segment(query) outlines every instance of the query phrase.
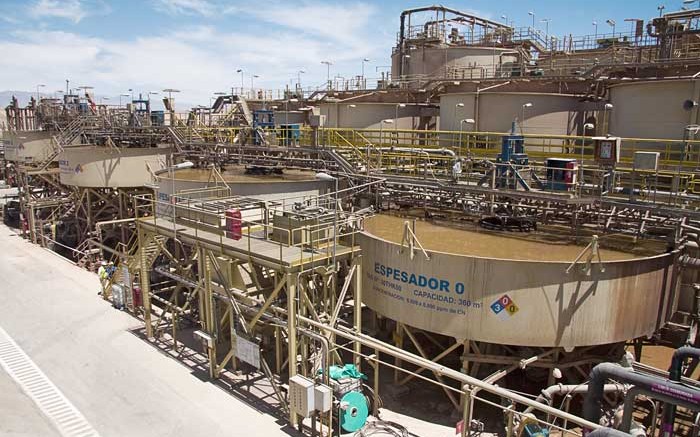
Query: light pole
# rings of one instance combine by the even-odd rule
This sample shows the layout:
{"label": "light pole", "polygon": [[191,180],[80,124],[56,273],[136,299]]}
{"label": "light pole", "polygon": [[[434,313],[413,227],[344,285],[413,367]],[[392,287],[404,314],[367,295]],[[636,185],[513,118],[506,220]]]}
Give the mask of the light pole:
{"label": "light pole", "polygon": [[[459,140],[458,149],[459,155],[464,156],[461,152],[462,138],[463,127],[464,123],[473,124],[475,123],[475,120],[470,118],[466,118],[468,119],[464,119],[460,120],[460,127]],[[467,155],[469,152],[469,141],[467,141]]]}
{"label": "light pole", "polygon": [[616,24],[615,20],[611,19],[607,19],[609,20],[606,20],[606,23],[612,27],[612,36],[614,39],[615,35],[615,28]]}
{"label": "light pole", "polygon": [[399,108],[405,108],[407,104],[403,103],[397,103],[395,107],[395,116],[394,120],[395,132],[398,128],[398,114]]}
{"label": "light pole", "polygon": [[609,133],[609,116],[608,112],[614,108],[614,105],[610,103],[606,103],[604,107],[604,115],[605,131],[607,136]]}
{"label": "light pole", "polygon": [[[454,115],[453,119],[456,121],[460,118],[458,118],[458,113],[459,109],[464,107],[465,106],[464,103],[460,102],[459,102],[455,104]],[[452,140],[453,142],[454,138],[452,135]]]}
{"label": "light pole", "polygon": [[44,87],[47,85],[43,84],[37,84],[36,88],[37,90],[37,97],[36,101],[38,105],[40,98],[40,93],[39,89]]}
{"label": "light pole", "polygon": [[101,97],[100,100],[100,104],[103,105],[103,101],[108,101],[111,99],[108,97]]}
{"label": "light pole", "polygon": [[333,250],[332,259],[333,257],[333,266],[334,272],[336,269],[336,254],[337,240],[338,228],[337,224],[338,210],[337,212],[338,204],[338,200],[339,182],[337,177],[334,177],[324,172],[316,173],[316,178],[320,180],[329,181],[334,181],[335,186],[334,199],[334,206],[333,211],[334,211]]}
{"label": "light pole", "polygon": [[305,72],[306,71],[302,69],[297,71],[297,89],[301,89],[301,74],[304,74]]}
{"label": "light pole", "polygon": [[327,66],[327,86],[329,90],[333,87],[331,87],[330,74],[330,66],[334,64],[330,61],[324,60],[326,61],[321,61],[321,64],[323,64]]}
{"label": "light pole", "polygon": [[595,46],[597,47],[598,26],[598,25],[597,21],[593,21],[592,24],[594,26],[594,30],[595,34],[594,39]]}
{"label": "light pole", "polygon": [[[386,124],[392,124],[393,120],[389,119],[385,119],[380,122],[380,138],[379,145],[380,143],[379,152],[379,162],[378,169],[381,173],[382,163],[382,137],[383,125]],[[368,156],[368,161],[369,159],[369,154]]]}
{"label": "light pole", "polygon": [[368,58],[363,58],[362,63],[361,75],[363,86],[363,88],[366,88],[365,71],[365,62],[370,62],[370,59]]}
{"label": "light pole", "polygon": [[521,134],[525,133],[524,132],[525,126],[525,121],[526,109],[529,108],[533,107],[533,104],[530,102],[528,102],[522,105],[522,113],[521,130]]}
{"label": "light pole", "polygon": [[584,158],[585,143],[585,139],[586,131],[589,130],[593,130],[595,127],[595,125],[591,123],[585,123],[583,126],[582,132],[581,145],[581,166],[583,166]]}
{"label": "light pole", "polygon": [[251,99],[253,99],[255,98],[254,79],[259,77],[260,76],[254,74],[252,75],[251,76]]}
{"label": "light pole", "polygon": [[404,62],[406,60],[410,59],[412,55],[408,54],[404,54],[401,59],[402,66],[401,71],[401,79],[405,78],[407,76],[406,72],[407,68],[404,67],[408,65],[408,61]]}
{"label": "light pole", "polygon": [[[242,69],[237,69],[236,72],[241,74],[241,94],[243,93],[244,83],[244,70]],[[233,92],[232,90],[232,94],[233,96]]]}
{"label": "light pole", "polygon": [[532,28],[534,32],[535,26],[535,12],[533,11],[529,11],[528,14],[529,15],[532,17]]}
{"label": "light pole", "polygon": [[131,87],[130,89],[126,90],[130,92],[132,102],[133,102],[134,94],[133,95],[133,90]]}
{"label": "light pole", "polygon": [[294,98],[290,99],[285,100],[285,122],[284,133],[285,145],[289,145],[291,137],[291,130],[289,126],[288,119],[288,114],[289,110],[288,106],[290,102],[294,103],[298,102],[298,99]]}
{"label": "light pole", "polygon": [[540,20],[540,22],[545,23],[545,41],[548,47],[549,45],[549,38],[548,29],[551,19],[547,18],[543,18],[545,19]]}
{"label": "light pole", "polygon": [[147,95],[148,103],[148,111],[149,121],[148,119],[149,124],[152,122],[151,117],[152,108],[151,107],[151,95],[157,95],[160,93],[153,91],[149,91]]}
{"label": "light pole", "polygon": [[465,106],[464,103],[460,102],[459,102],[455,104],[454,118],[457,119],[457,116],[459,109],[464,107]]}
{"label": "light pole", "polygon": [[659,12],[659,17],[661,17],[663,13],[663,11],[665,8],[665,6],[663,5],[659,5],[657,8],[657,9]]}
{"label": "light pole", "polygon": [[122,104],[122,97],[130,97],[130,95],[125,93],[119,95],[119,105],[121,108]]}

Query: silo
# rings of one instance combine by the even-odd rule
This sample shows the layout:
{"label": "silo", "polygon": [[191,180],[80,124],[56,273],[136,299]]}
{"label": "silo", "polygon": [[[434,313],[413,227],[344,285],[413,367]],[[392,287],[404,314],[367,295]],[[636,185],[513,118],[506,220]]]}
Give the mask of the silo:
{"label": "silo", "polygon": [[[508,132],[514,119],[521,120],[525,116],[523,127],[523,133],[558,135],[576,134],[578,127],[578,114],[582,108],[582,104],[577,96],[567,94],[547,93],[504,92],[494,91],[454,93],[442,95],[440,99],[440,130],[455,131],[460,130],[460,119],[475,119],[475,124],[470,126],[464,125],[462,129],[484,132]],[[533,105],[523,109],[523,105],[528,103]]]}
{"label": "silo", "polygon": [[610,102],[614,105],[610,112],[610,133],[616,136],[632,138],[667,139],[683,139],[685,126],[699,123],[698,107],[685,102],[700,102],[700,79],[680,79],[674,80],[634,81],[624,82],[610,86]]}

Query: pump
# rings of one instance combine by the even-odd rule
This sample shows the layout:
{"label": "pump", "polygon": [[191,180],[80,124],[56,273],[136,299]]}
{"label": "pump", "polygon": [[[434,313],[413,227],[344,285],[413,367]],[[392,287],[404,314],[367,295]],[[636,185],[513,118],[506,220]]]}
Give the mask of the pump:
{"label": "pump", "polygon": [[518,167],[529,165],[529,159],[524,150],[524,136],[516,134],[516,122],[513,121],[510,134],[503,137],[501,152],[497,157],[496,176],[496,185],[500,188],[507,188],[516,189],[518,183],[528,191],[530,188],[526,181],[521,177]]}

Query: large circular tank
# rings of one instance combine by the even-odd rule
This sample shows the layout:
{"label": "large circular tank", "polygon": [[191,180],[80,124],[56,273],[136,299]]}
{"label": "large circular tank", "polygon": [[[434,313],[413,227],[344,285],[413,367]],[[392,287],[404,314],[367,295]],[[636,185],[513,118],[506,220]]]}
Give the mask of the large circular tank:
{"label": "large circular tank", "polygon": [[[220,173],[226,183],[230,187],[232,195],[255,197],[262,200],[280,200],[295,197],[308,197],[317,196],[333,189],[333,182],[316,178],[316,172],[296,169],[284,169],[281,174],[247,174],[245,166],[227,166],[226,170]],[[184,169],[159,174],[156,180],[158,197],[162,200],[168,199],[174,188],[176,193],[186,190],[194,190],[217,186],[223,186],[221,179],[209,169]]]}
{"label": "large circular tank", "polygon": [[[470,46],[463,47],[419,47],[409,51],[408,56],[403,56],[398,52],[392,53],[392,72],[402,72],[402,76],[412,77],[416,76],[451,77],[467,79],[478,79],[486,77],[493,77],[493,69],[496,65],[512,62],[515,58],[512,50],[503,48]],[[394,79],[401,79],[395,75]],[[403,61],[403,70],[400,66]]]}
{"label": "large circular tank", "polygon": [[[474,119],[476,124],[463,126],[464,131],[499,132],[510,132],[512,122],[516,118],[521,119],[523,115],[523,104],[532,103],[531,107],[526,108],[523,132],[535,134],[565,135],[577,132],[578,127],[573,123],[577,119],[576,115],[581,109],[581,103],[576,96],[564,94],[501,92],[495,90],[480,93],[472,92],[444,94],[440,97],[440,130],[455,131],[460,130],[460,120],[467,119]],[[464,106],[458,107],[461,102]]]}
{"label": "large circular tank", "polygon": [[326,127],[335,128],[373,129],[379,129],[382,120],[392,120],[393,124],[385,124],[383,128],[389,130],[396,129],[417,129],[420,115],[429,115],[429,109],[414,105],[407,104],[403,107],[399,107],[397,103],[390,103],[370,102],[362,103],[353,101],[339,103],[331,103],[325,102],[320,105],[321,114],[326,116]]}
{"label": "large circular tank", "polygon": [[652,81],[629,82],[610,86],[610,100],[614,107],[610,112],[610,131],[612,135],[631,138],[682,139],[686,125],[697,124],[700,120],[697,107],[690,109],[684,108],[684,103],[689,100],[700,103],[700,80],[656,80]]}
{"label": "large circular tank", "polygon": [[160,170],[166,167],[166,158],[170,148],[114,148],[90,146],[66,148],[59,156],[60,182],[67,185],[89,188],[117,188],[140,187],[147,183],[152,182],[152,173]]}
{"label": "large circular tank", "polygon": [[48,131],[29,131],[9,132],[4,133],[3,137],[6,142],[5,151],[5,159],[14,162],[40,162],[51,156],[53,152],[53,148],[51,140],[52,133]]}
{"label": "large circular tank", "polygon": [[670,318],[677,299],[677,272],[673,265],[678,253],[640,254],[603,250],[604,272],[594,263],[588,275],[577,266],[567,275],[566,270],[584,247],[527,240],[498,235],[491,232],[476,232],[417,222],[417,236],[429,255],[429,260],[419,249],[411,256],[409,249],[401,246],[404,219],[390,216],[377,216],[367,220],[360,240],[363,256],[363,301],[379,314],[417,328],[450,336],[462,341],[466,339],[506,345],[573,348],[583,346],[614,343],[652,334]]}

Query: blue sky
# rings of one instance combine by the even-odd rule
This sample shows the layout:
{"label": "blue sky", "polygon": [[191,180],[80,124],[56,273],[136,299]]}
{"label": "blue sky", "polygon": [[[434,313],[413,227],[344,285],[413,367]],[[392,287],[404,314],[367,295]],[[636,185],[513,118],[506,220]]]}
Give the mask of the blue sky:
{"label": "blue sky", "polygon": [[[404,9],[432,4],[434,0],[341,1],[305,0],[294,1],[152,0],[0,0],[0,51],[3,61],[0,65],[0,90],[35,90],[38,83],[46,84],[47,92],[65,88],[65,79],[70,79],[73,85],[93,85],[98,95],[117,95],[131,88],[137,91],[161,90],[168,87],[181,89],[180,101],[207,105],[210,93],[240,86],[241,79],[235,70],[244,69],[244,85],[249,88],[251,74],[258,75],[254,86],[278,90],[296,79],[298,70],[304,70],[301,79],[304,86],[319,86],[325,81],[326,69],[321,60],[333,61],[330,73],[348,78],[360,74],[362,58],[370,58],[365,70],[367,77],[378,77],[376,70],[390,64],[389,57],[398,27],[400,12]],[[599,21],[599,33],[608,28],[604,20],[611,18],[618,22],[618,30],[629,30],[625,18],[650,18],[658,15],[657,6],[663,3],[666,12],[679,9],[683,0],[578,0],[492,0],[452,1],[442,0],[441,4],[499,21],[504,14],[518,26],[532,25],[528,11],[535,11],[537,27],[544,27],[541,18],[550,18],[549,33],[553,35],[581,35],[593,33],[592,20]]]}

